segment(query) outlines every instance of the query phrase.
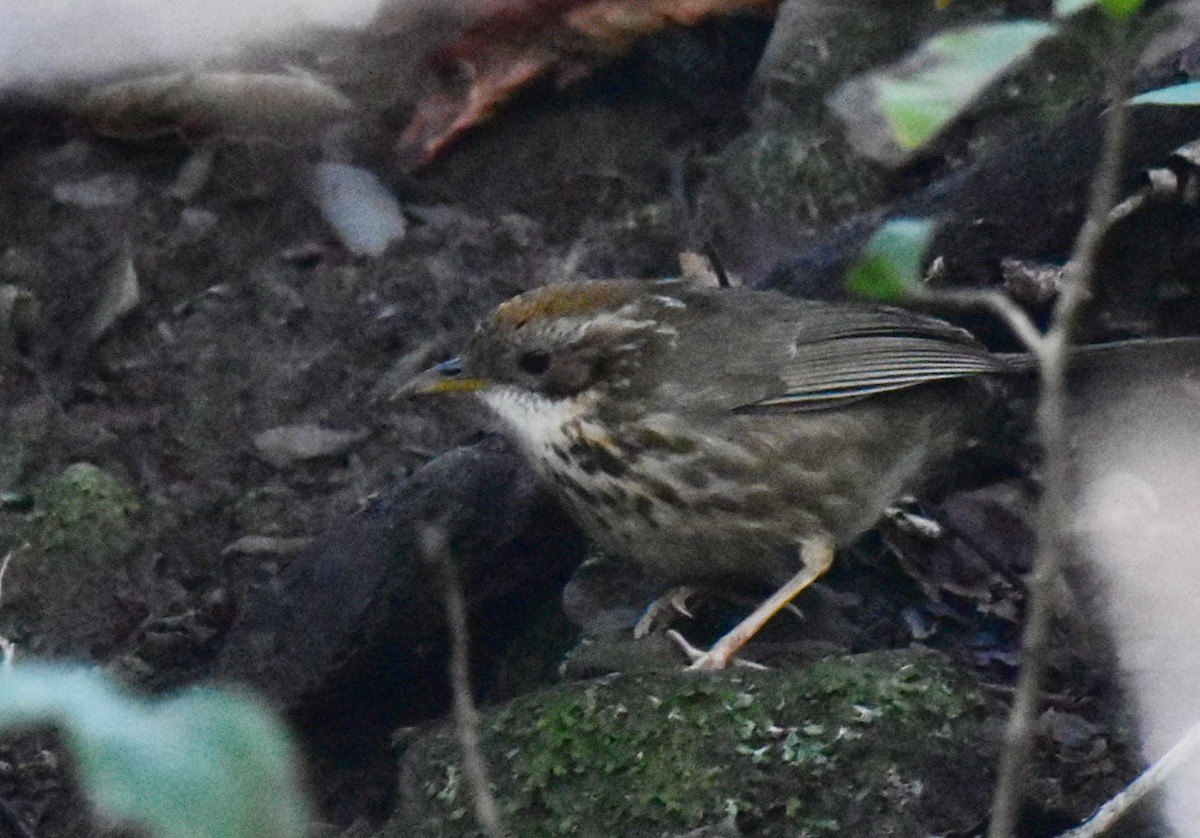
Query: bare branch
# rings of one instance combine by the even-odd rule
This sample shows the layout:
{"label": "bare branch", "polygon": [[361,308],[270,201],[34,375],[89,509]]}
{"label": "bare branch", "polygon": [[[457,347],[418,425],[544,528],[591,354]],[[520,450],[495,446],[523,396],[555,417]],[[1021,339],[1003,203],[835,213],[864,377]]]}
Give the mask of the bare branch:
{"label": "bare branch", "polygon": [[983,309],[989,311],[1005,323],[1014,334],[1036,358],[1042,353],[1044,346],[1044,338],[1025,311],[1006,295],[998,291],[990,290],[950,289],[940,289],[931,291],[923,290],[912,295],[908,299],[919,302],[932,302],[942,306],[947,304],[964,309]]}
{"label": "bare branch", "polygon": [[426,559],[442,576],[450,640],[450,678],[457,732],[463,755],[463,774],[472,792],[477,823],[486,838],[504,838],[506,833],[502,825],[497,804],[492,792],[486,763],[480,743],[479,716],[473,700],[469,671],[469,642],[465,601],[443,528],[424,524],[418,531],[422,553]]}
{"label": "bare branch", "polygon": [[1038,358],[1041,387],[1037,420],[1044,459],[1044,488],[1038,516],[1038,544],[1033,569],[1028,578],[1028,603],[1022,647],[1022,663],[993,801],[989,838],[1012,838],[1020,805],[1021,782],[1032,754],[1035,722],[1053,609],[1053,589],[1067,544],[1068,440],[1066,421],[1066,371],[1069,350],[1082,307],[1090,296],[1096,260],[1116,200],[1127,131],[1128,74],[1123,50],[1125,29],[1121,23],[1113,27],[1122,48],[1109,69],[1106,93],[1110,105],[1105,118],[1102,156],[1092,186],[1088,210],[1064,274],[1064,284]]}

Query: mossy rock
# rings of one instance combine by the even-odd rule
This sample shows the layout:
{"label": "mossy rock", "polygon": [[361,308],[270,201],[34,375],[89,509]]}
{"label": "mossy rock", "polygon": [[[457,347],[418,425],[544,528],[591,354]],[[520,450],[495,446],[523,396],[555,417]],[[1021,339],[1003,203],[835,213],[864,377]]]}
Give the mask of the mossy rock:
{"label": "mossy rock", "polygon": [[[818,11],[800,3],[790,15],[785,7],[751,89],[750,127],[712,158],[697,206],[705,232],[735,271],[749,272],[750,278],[804,249],[833,228],[858,217],[872,225],[867,213],[893,211],[888,208],[901,193],[947,179],[953,172],[1046,132],[1084,103],[1099,98],[1112,42],[1099,31],[1073,29],[1043,45],[1001,83],[991,85],[945,133],[913,159],[885,163],[860,149],[878,148],[890,134],[883,116],[844,123],[830,103],[849,81],[891,66],[936,33],[966,25],[997,22],[1005,4],[984,1],[954,4],[947,12],[933,12],[931,3],[868,3],[826,4]],[[810,287],[805,292],[828,294],[834,289]],[[851,110],[872,111],[864,101]]]}
{"label": "mossy rock", "polygon": [[723,151],[713,172],[713,187],[727,202],[731,212],[752,213],[754,217],[787,219],[789,223],[804,228],[838,222],[879,203],[885,195],[882,178],[872,167],[863,164],[856,152],[842,139],[837,128],[822,122],[815,130],[797,125],[751,130],[734,141]]}
{"label": "mossy rock", "polygon": [[[998,740],[983,695],[941,655],[921,650],[902,650],[827,660],[797,671],[736,672],[716,675],[680,672],[612,676],[596,681],[563,685],[518,699],[483,716],[484,749],[496,795],[512,835],[661,836],[731,820],[757,836],[924,835],[977,824],[987,810]],[[478,835],[453,727],[441,727],[420,737],[402,757],[401,808],[382,835]]]}
{"label": "mossy rock", "polygon": [[123,558],[137,541],[133,528],[133,517],[140,507],[137,497],[114,476],[89,463],[77,463],[68,467],[38,493],[37,507],[23,534],[32,551],[50,561],[63,561],[73,564],[105,563]]}
{"label": "mossy rock", "polygon": [[36,506],[21,533],[22,546],[13,552],[5,577],[6,635],[40,652],[89,655],[105,644],[99,639],[114,635],[114,621],[123,620],[118,600],[130,594],[130,559],[143,540],[137,517],[141,507],[136,495],[115,476],[89,463],[74,463],[35,492]]}

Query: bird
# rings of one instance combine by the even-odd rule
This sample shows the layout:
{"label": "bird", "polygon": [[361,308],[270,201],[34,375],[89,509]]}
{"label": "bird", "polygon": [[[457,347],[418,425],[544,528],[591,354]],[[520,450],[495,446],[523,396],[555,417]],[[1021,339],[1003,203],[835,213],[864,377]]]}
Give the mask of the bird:
{"label": "bird", "polygon": [[575,280],[534,289],[510,299],[479,323],[459,356],[418,375],[396,390],[395,396],[466,394],[480,401],[589,538],[605,551],[624,557],[666,581],[683,586],[739,579],[770,583],[775,592],[705,652],[682,643],[694,669],[724,669],[761,627],[832,566],[836,552],[874,525],[894,500],[919,488],[931,472],[969,445],[971,430],[996,402],[995,378],[1030,368],[1027,357],[992,353],[965,330],[926,314],[868,302],[800,300],[769,290],[710,288],[678,280]]}

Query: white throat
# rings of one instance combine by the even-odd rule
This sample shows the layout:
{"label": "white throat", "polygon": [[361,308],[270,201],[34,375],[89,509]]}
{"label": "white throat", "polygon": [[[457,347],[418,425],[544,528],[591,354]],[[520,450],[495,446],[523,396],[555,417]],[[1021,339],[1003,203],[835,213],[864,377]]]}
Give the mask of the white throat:
{"label": "white throat", "polygon": [[553,399],[531,391],[505,385],[495,385],[477,393],[480,399],[502,420],[510,437],[529,453],[536,464],[538,457],[550,455],[552,447],[562,447],[569,440],[563,427],[581,415],[588,406],[588,400],[582,396]]}

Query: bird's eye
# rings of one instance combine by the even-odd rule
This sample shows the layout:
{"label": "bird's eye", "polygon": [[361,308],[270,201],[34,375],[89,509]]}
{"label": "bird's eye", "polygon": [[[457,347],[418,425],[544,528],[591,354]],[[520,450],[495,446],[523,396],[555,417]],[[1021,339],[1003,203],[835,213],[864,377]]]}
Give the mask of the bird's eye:
{"label": "bird's eye", "polygon": [[531,375],[540,375],[544,373],[549,369],[550,363],[550,358],[549,354],[543,351],[530,351],[522,354],[518,359],[518,367],[524,372]]}

